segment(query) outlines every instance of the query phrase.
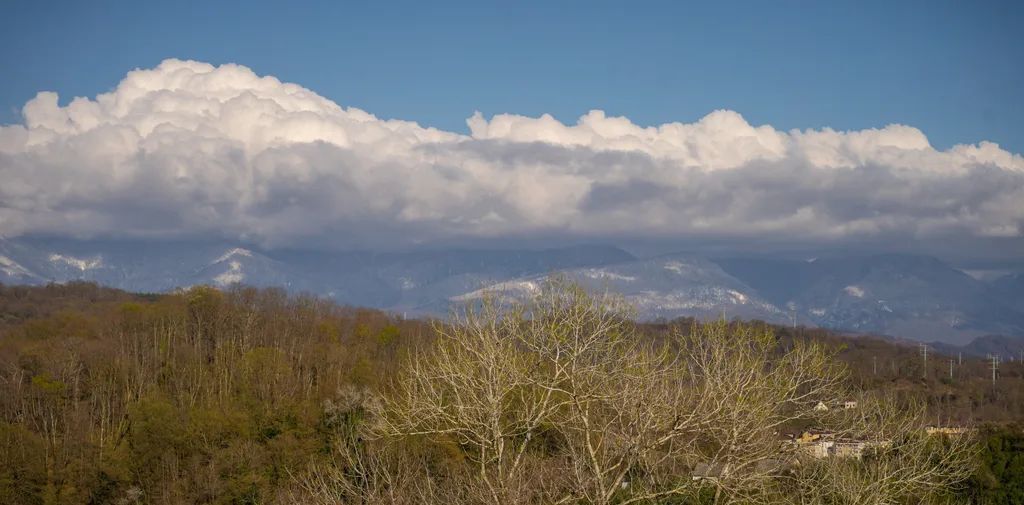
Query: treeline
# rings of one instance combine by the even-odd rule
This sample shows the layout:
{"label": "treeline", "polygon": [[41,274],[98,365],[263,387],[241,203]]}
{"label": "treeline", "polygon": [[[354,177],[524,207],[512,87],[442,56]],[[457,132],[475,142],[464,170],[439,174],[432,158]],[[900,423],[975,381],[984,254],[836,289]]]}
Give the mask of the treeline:
{"label": "treeline", "polygon": [[[843,335],[824,329],[770,325],[783,342],[808,338],[827,343],[840,351],[835,356],[849,368],[851,381],[862,391],[886,391],[904,399],[917,399],[925,402],[934,425],[978,425],[988,423],[1004,424],[1024,420],[1024,363],[1017,361],[998,363],[996,381],[992,382],[991,361],[971,356],[951,356],[929,351],[926,360],[916,342],[899,343],[880,337]],[[688,329],[695,321],[687,317],[672,321],[639,325],[646,335],[666,335],[674,328]]]}
{"label": "treeline", "polygon": [[377,311],[341,307],[312,297],[289,297],[283,290],[240,288],[224,291],[201,287],[174,295],[135,296],[89,284],[75,283],[38,288],[2,287],[0,297],[5,316],[0,347],[0,503],[264,503],[278,501],[302,469],[331,454],[332,426],[325,402],[347,388],[372,387],[391,372],[400,353],[428,337],[424,322],[399,320]]}
{"label": "treeline", "polygon": [[[362,431],[375,406],[396,392],[394,381],[407,376],[412,358],[438,350],[439,327],[427,321],[405,320],[379,311],[344,307],[310,296],[289,296],[283,290],[237,287],[224,291],[203,287],[166,295],[135,295],[82,282],[42,287],[0,287],[0,503],[287,503],[332,502],[378,473],[359,474],[369,466],[366,451],[384,443]],[[820,330],[776,328],[779,357],[801,342],[821,342],[849,367],[851,388],[894,393],[897,401],[921,399],[939,424],[1023,419],[1021,372],[1006,363],[996,384],[986,381],[981,360],[965,360],[950,380],[937,358],[925,370],[914,348],[902,348],[879,340],[843,338]],[[991,499],[991,503],[1015,503],[1013,461],[1019,461],[1019,429],[1001,428],[987,433],[979,460],[985,463],[958,496]],[[469,464],[479,455],[464,442],[441,443],[412,433],[400,433],[373,457],[388,464],[415,456],[419,462],[415,468],[434,475]],[[528,448],[563,459],[568,438],[546,422],[537,425]],[[633,326],[639,339],[662,343],[699,327],[685,322]],[[347,503],[365,503],[366,497],[350,493]],[[413,431],[417,416],[410,412],[405,426]],[[623,480],[641,483],[641,475],[631,475]],[[588,503],[577,495],[568,503]]]}

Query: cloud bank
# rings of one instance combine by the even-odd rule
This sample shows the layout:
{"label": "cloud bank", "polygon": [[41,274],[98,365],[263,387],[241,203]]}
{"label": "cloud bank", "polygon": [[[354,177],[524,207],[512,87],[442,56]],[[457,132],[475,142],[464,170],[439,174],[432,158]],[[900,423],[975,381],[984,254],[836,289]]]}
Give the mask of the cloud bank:
{"label": "cloud bank", "polygon": [[215,237],[249,241],[273,248],[315,243],[339,247],[401,246],[512,237],[631,240],[720,239],[742,241],[777,237],[811,243],[845,243],[889,237],[962,240],[977,238],[1019,239],[1024,231],[1024,158],[987,142],[937,151],[919,129],[898,125],[860,131],[792,130],[750,125],[737,111],[717,110],[695,122],[643,127],[595,109],[568,125],[547,115],[535,118],[501,113],[488,119],[477,112],[467,120],[469,135],[422,127],[411,121],[383,120],[356,108],[345,108],[305,88],[231,64],[219,66],[171,59],[152,69],[132,71],[109,93],[60,105],[56,93],[42,92],[23,106],[24,123],[0,127],[0,235],[36,234],[81,237]]}

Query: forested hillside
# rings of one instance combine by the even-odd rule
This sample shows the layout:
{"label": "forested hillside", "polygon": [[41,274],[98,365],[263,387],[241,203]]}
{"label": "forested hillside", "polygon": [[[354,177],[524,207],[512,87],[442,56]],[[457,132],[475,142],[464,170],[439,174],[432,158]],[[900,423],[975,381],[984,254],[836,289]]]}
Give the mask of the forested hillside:
{"label": "forested hillside", "polygon": [[86,283],[36,288],[8,287],[2,289],[3,328],[0,343],[3,470],[0,479],[0,503],[105,503],[135,497],[145,503],[265,503],[289,488],[295,473],[329,454],[332,426],[330,403],[340,392],[373,385],[388,374],[400,352],[427,336],[423,322],[402,322],[375,311],[339,307],[310,298],[289,297],[279,290],[238,289],[228,293],[201,287],[180,294],[154,297],[136,296]]}
{"label": "forested hillside", "polygon": [[[336,472],[355,471],[338,452],[349,447],[373,397],[390,388],[416,350],[433,347],[440,327],[375,311],[341,306],[314,297],[290,296],[281,290],[238,287],[224,291],[201,286],[167,296],[131,294],[82,282],[40,287],[0,287],[0,502],[16,504],[85,503],[255,503],[330,502],[320,491]],[[926,363],[918,349],[876,339],[845,337],[815,329],[775,327],[780,353],[792,352],[806,342],[820,343],[848,367],[851,388],[892,394],[899,401],[921,400],[927,407],[927,416],[940,425],[1002,425],[988,432],[980,469],[957,497],[985,497],[993,503],[1010,503],[1019,496],[1008,483],[1020,477],[1007,470],[1007,460],[1020,465],[1020,430],[1005,423],[1024,419],[1024,369],[1019,362],[1000,364],[994,383],[987,362],[970,358],[950,366],[949,356],[929,355]],[[403,452],[429,462],[433,471],[474,458],[467,444],[432,444],[413,436],[402,436]],[[636,326],[637,338],[658,342],[704,330],[690,320]],[[566,443],[553,429],[537,431],[553,455]]]}

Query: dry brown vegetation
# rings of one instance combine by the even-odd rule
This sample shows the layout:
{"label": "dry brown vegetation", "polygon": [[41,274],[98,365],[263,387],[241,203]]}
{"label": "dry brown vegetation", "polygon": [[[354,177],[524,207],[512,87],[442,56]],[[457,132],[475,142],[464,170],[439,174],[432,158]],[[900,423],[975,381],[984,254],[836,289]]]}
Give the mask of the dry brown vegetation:
{"label": "dry brown vegetation", "polygon": [[[925,434],[923,410],[906,409],[889,396],[865,396],[855,411],[815,411],[817,403],[835,404],[850,396],[845,368],[834,357],[835,350],[811,339],[793,339],[784,345],[767,326],[718,322],[694,325],[688,332],[672,331],[666,339],[642,339],[631,322],[628,309],[617,297],[589,294],[576,285],[555,281],[528,303],[499,308],[495,297],[448,325],[437,326],[437,345],[412,354],[396,372],[395,380],[365,403],[368,417],[363,435],[395,451],[393,459],[363,461],[373,473],[398,480],[402,497],[384,496],[358,476],[337,475],[318,490],[342,503],[582,503],[593,504],[670,503],[779,503],[852,504],[913,503],[946,497],[970,475],[974,452],[969,435],[936,439]],[[874,443],[870,454],[856,461],[816,460],[780,438],[782,428],[801,423],[821,425],[838,435]],[[409,442],[457,454],[462,463],[433,468],[422,459],[397,459]],[[717,470],[708,478],[692,478],[700,465]],[[350,461],[365,455],[350,453]]]}
{"label": "dry brown vegetation", "polygon": [[[166,297],[134,297],[88,284],[43,288],[4,288],[5,303],[21,321],[8,321],[0,347],[0,452],[0,503],[251,503],[276,501],[293,480],[292,474],[317,461],[329,459],[335,429],[324,402],[346,387],[370,387],[388,373],[400,349],[422,334],[423,323],[399,321],[376,311],[342,308],[313,298],[288,296],[282,291],[241,288],[225,292],[202,287]],[[52,306],[39,308],[40,298]],[[16,311],[21,301],[30,305]]]}
{"label": "dry brown vegetation", "polygon": [[[595,503],[918,503],[920,497],[948,498],[968,473],[972,451],[964,438],[926,438],[920,428],[934,420],[937,404],[907,375],[865,375],[856,343],[813,331],[798,335],[757,323],[634,325],[620,299],[586,293],[575,285],[554,283],[530,302],[503,307],[492,301],[472,308],[444,324],[401,320],[376,311],[340,307],[317,298],[288,296],[280,290],[194,288],[174,295],[142,296],[80,284],[39,288],[0,287],[0,503]],[[829,428],[844,436],[887,439],[891,444],[860,461],[809,460],[781,441],[781,433],[813,425]],[[858,396],[863,407],[855,411],[816,413],[811,405]],[[722,470],[716,479],[693,480],[693,471],[700,463]],[[993,412],[1006,413],[994,391]]]}

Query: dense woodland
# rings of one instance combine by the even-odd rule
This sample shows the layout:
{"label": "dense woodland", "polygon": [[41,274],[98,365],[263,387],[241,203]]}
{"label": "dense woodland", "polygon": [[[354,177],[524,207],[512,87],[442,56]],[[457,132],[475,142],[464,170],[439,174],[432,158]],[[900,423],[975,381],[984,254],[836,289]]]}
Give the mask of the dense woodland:
{"label": "dense woodland", "polygon": [[[322,491],[333,475],[356,472],[350,449],[362,439],[358,427],[368,415],[367,399],[392,387],[397,373],[417,354],[434,346],[444,325],[432,321],[406,320],[379,311],[339,306],[315,297],[287,295],[283,290],[237,287],[223,291],[203,286],[167,295],[132,294],[84,283],[38,287],[0,287],[0,503],[23,504],[78,503],[327,503]],[[920,401],[936,425],[972,425],[980,428],[975,473],[948,498],[951,502],[1024,503],[1024,368],[1020,362],[1001,363],[994,384],[987,361],[965,357],[962,364],[947,356],[930,355],[926,364],[917,348],[872,338],[839,336],[820,329],[775,327],[780,348],[793,349],[806,340],[823,344],[846,366],[853,390],[885,393],[902,402]],[[466,444],[438,444],[406,436],[397,457],[415,456],[434,474],[474,458]],[[637,334],[655,343],[700,328],[691,319],[636,326]],[[559,436],[539,430],[546,443],[558,446]],[[805,428],[794,421],[786,429]]]}

